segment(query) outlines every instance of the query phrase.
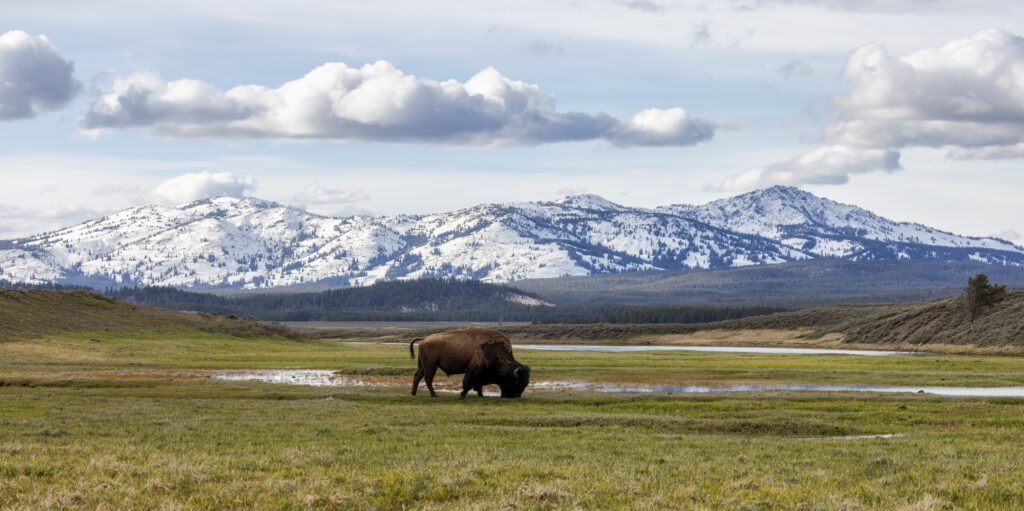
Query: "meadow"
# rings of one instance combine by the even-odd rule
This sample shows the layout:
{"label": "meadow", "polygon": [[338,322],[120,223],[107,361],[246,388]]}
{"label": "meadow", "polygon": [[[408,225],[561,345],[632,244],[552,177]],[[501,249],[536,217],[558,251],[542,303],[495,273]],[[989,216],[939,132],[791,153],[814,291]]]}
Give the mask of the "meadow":
{"label": "meadow", "polygon": [[[408,396],[412,365],[405,345],[235,336],[185,331],[70,333],[0,342],[0,509],[253,509],[978,509],[1024,507],[1024,398],[945,398],[928,395],[778,392],[695,395],[602,394],[576,391],[529,390],[523,399]],[[587,353],[519,351],[517,357],[534,368],[534,379],[669,383],[834,382],[992,386],[1024,384],[1024,363],[1015,357],[934,355],[889,357],[724,354],[684,352]],[[389,383],[379,387],[311,387],[209,379],[207,369],[320,368]]]}

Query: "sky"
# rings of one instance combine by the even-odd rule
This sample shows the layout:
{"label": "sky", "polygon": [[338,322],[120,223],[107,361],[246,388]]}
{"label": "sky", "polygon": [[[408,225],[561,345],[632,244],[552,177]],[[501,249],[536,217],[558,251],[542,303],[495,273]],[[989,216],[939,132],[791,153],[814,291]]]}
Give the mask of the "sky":
{"label": "sky", "polygon": [[250,195],[332,215],[429,213],[493,202],[545,200],[587,192],[630,206],[701,203],[776,184],[791,185],[898,220],[917,222],[962,234],[1003,237],[1020,244],[1024,233],[1024,4],[1010,0],[628,0],[291,2],[190,0],[149,3],[123,0],[0,2],[0,220],[0,240],[38,233],[141,204],[179,204],[214,195]]}

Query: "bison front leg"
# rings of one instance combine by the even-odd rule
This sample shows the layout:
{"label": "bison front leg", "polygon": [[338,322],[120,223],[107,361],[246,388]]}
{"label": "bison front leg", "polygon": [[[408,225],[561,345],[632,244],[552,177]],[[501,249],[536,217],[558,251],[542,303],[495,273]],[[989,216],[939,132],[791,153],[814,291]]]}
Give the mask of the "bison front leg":
{"label": "bison front leg", "polygon": [[[465,374],[463,380],[462,386],[462,390],[460,394],[460,399],[464,400],[469,391],[475,389],[480,389],[480,386],[476,382],[476,371],[469,369]],[[481,395],[483,394],[478,392],[479,394]]]}

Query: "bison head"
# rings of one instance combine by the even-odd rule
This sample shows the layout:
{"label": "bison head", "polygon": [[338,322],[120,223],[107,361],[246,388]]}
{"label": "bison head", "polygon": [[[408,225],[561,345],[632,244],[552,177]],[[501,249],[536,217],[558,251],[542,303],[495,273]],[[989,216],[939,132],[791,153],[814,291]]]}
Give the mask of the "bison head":
{"label": "bison head", "polygon": [[526,365],[514,362],[507,368],[503,378],[499,385],[502,398],[517,398],[521,397],[529,383],[530,372],[530,368]]}

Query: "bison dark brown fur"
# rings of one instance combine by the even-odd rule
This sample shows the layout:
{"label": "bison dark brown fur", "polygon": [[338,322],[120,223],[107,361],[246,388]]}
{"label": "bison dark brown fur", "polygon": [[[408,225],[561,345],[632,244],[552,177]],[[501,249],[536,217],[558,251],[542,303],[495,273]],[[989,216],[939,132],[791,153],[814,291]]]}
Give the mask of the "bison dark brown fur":
{"label": "bison dark brown fur", "polygon": [[431,335],[421,340],[417,339],[410,342],[410,355],[415,358],[414,343],[420,342],[419,348],[418,369],[413,380],[411,395],[416,395],[420,380],[424,379],[431,396],[436,397],[432,382],[438,368],[447,375],[464,374],[461,400],[472,389],[482,396],[482,386],[496,383],[501,389],[501,397],[519,398],[529,383],[530,369],[513,358],[511,342],[502,334],[493,330],[481,328],[466,328]]}

